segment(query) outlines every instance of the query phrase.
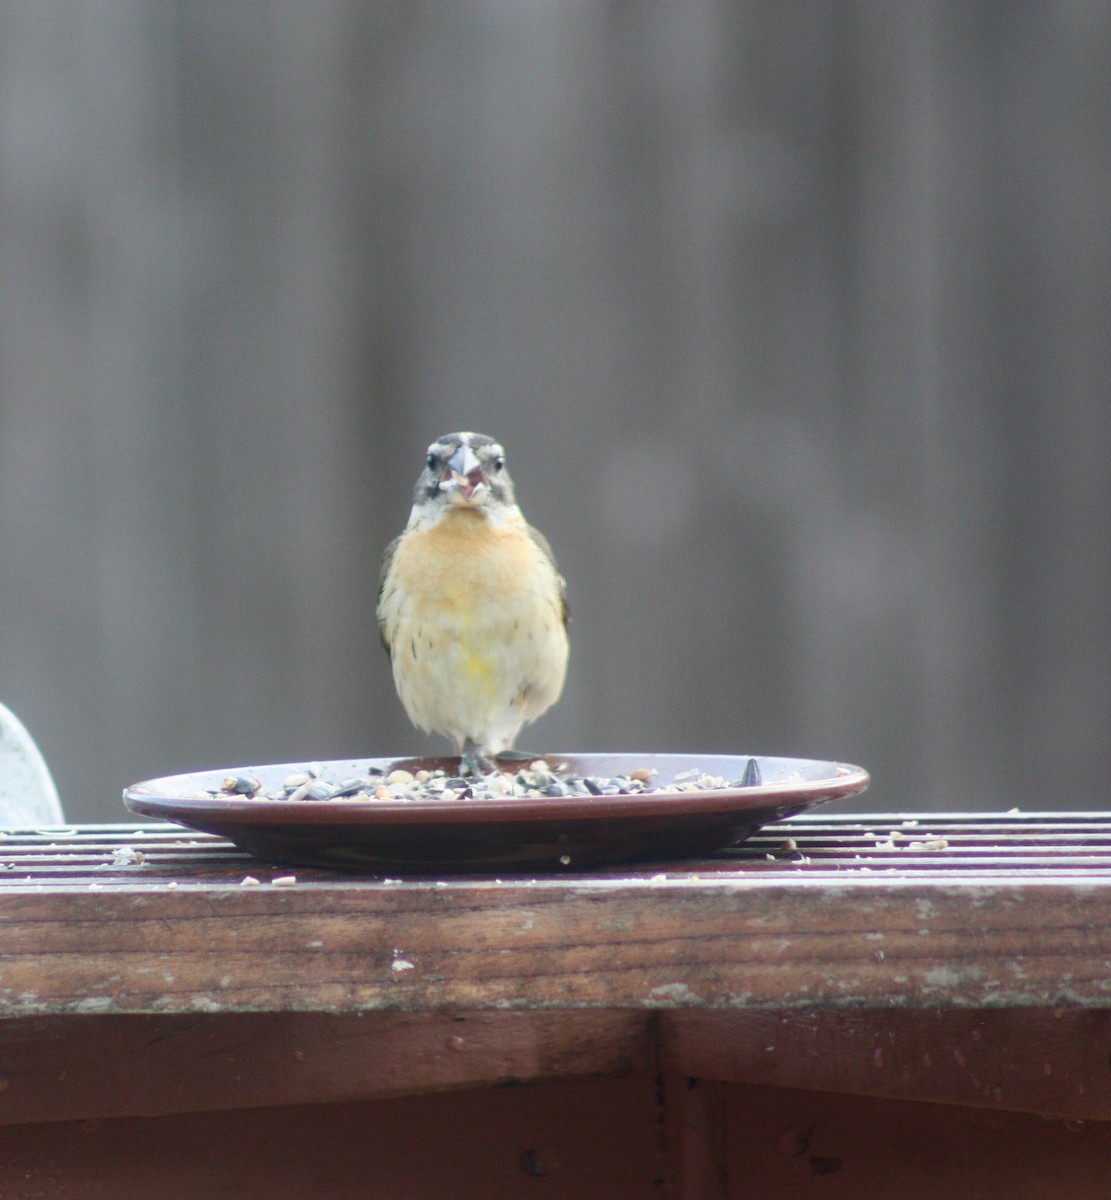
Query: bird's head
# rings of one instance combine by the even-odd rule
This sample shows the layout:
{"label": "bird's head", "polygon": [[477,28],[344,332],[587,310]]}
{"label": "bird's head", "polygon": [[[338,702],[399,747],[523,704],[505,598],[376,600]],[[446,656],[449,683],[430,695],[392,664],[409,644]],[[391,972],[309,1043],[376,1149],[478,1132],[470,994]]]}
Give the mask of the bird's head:
{"label": "bird's head", "polygon": [[425,467],[417,483],[415,501],[418,507],[483,509],[493,512],[515,506],[513,485],[505,466],[505,454],[501,445],[488,436],[471,432],[446,434],[428,447]]}

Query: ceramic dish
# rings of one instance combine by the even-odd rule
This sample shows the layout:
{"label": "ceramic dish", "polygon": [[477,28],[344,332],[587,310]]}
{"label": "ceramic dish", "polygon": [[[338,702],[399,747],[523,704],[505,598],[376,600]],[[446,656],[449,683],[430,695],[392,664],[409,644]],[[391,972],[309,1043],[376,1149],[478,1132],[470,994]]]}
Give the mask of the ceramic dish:
{"label": "ceramic dish", "polygon": [[[765,823],[865,790],[869,777],[862,768],[834,762],[755,756],[760,783],[685,792],[679,779],[694,770],[735,782],[744,778],[751,756],[652,754],[552,754],[546,760],[571,775],[609,778],[651,768],[653,791],[639,794],[449,800],[289,800],[253,799],[219,792],[226,776],[249,772],[268,791],[303,767],[302,763],[181,775],[137,783],[123,793],[129,810],[225,837],[244,850],[267,862],[328,867],[371,873],[493,873],[578,870],[585,867],[650,860],[674,860],[702,855],[739,843]],[[398,770],[457,770],[457,758],[343,760],[319,764],[323,778],[337,780]]]}

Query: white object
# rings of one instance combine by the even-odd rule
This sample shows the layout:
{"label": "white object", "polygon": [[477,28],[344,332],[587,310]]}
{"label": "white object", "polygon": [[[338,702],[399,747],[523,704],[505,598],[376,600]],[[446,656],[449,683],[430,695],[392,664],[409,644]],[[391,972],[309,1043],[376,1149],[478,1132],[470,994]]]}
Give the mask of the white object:
{"label": "white object", "polygon": [[0,828],[34,828],[62,823],[64,816],[54,782],[45,761],[34,740],[18,718],[4,705],[0,703]]}

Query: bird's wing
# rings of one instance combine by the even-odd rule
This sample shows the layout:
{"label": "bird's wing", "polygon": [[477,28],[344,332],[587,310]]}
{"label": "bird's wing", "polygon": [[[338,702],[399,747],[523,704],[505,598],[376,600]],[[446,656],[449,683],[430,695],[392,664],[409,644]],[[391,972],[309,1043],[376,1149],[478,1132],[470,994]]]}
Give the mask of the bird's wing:
{"label": "bird's wing", "polygon": [[543,534],[529,524],[526,529],[533,542],[551,565],[560,585],[560,593],[563,623],[566,627],[570,622],[571,617],[566,582],[559,570],[557,562],[549,543]]}
{"label": "bird's wing", "polygon": [[377,616],[381,643],[389,655],[391,649],[387,636],[382,601],[386,583],[389,574],[399,545],[404,535],[402,534],[394,538],[386,547],[380,569],[377,597]]}

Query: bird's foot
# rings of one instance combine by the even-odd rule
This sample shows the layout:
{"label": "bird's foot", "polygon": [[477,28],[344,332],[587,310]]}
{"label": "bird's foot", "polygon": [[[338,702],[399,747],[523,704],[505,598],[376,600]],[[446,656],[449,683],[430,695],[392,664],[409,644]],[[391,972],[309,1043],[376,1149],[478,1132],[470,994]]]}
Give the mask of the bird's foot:
{"label": "bird's foot", "polygon": [[485,754],[482,747],[472,739],[468,738],[464,742],[461,750],[460,765],[460,774],[464,777],[476,777],[491,773],[497,770],[496,764]]}

